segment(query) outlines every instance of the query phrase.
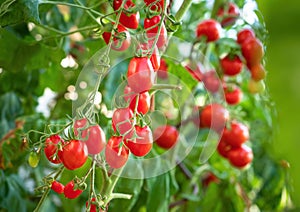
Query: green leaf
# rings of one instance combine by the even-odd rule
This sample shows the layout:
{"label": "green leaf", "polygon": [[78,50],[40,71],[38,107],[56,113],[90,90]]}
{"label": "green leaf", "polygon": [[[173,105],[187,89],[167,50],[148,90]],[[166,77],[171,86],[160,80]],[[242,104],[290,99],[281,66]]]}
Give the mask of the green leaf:
{"label": "green leaf", "polygon": [[39,23],[40,21],[39,16],[38,5],[39,1],[37,0],[6,0],[1,4],[0,11],[0,26],[4,27],[5,26],[15,24],[22,22],[28,22],[30,21],[35,23]]}

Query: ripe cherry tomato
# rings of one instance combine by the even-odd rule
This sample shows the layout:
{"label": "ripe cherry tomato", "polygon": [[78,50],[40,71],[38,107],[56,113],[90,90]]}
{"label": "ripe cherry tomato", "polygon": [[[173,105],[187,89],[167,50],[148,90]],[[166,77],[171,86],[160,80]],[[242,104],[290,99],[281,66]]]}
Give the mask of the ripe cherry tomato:
{"label": "ripe cherry tomato", "polygon": [[138,93],[142,93],[149,90],[152,86],[154,83],[155,77],[155,73],[153,69],[153,67],[148,57],[135,57],[133,58],[132,58],[129,64],[128,69],[127,76],[128,84],[132,89],[134,92]]}
{"label": "ripe cherry tomato", "polygon": [[159,71],[157,73],[158,77],[162,79],[164,79],[168,78],[168,67],[166,61],[163,59],[160,60],[160,64]]}
{"label": "ripe cherry tomato", "polygon": [[224,93],[226,102],[230,105],[234,105],[239,104],[243,97],[243,94],[240,88],[236,86],[229,88],[228,87],[224,87]]}
{"label": "ripe cherry tomato", "polygon": [[251,76],[252,79],[256,81],[259,81],[264,79],[266,75],[266,72],[262,64],[257,64],[250,68]]}
{"label": "ripe cherry tomato", "polygon": [[152,5],[150,9],[156,11],[162,11],[164,8],[164,0],[158,0],[160,1],[154,0],[144,0],[145,4],[148,6],[151,4]]}
{"label": "ripe cherry tomato", "polygon": [[231,129],[229,129],[225,128],[223,135],[224,139],[225,139],[226,143],[232,147],[239,147],[249,139],[249,131],[248,127],[241,123],[235,122],[233,121],[231,124]]}
{"label": "ripe cherry tomato", "polygon": [[65,193],[64,192],[64,188],[65,186],[59,182],[57,181],[53,181],[51,187],[52,190],[59,194]]}
{"label": "ripe cherry tomato", "polygon": [[239,17],[239,8],[235,4],[230,2],[228,5],[224,5],[218,9],[217,16],[221,18],[221,25],[224,27],[229,25],[233,25],[238,17]]}
{"label": "ripe cherry tomato", "polygon": [[231,146],[227,144],[223,136],[222,137],[217,147],[217,150],[219,154],[225,158],[227,158],[228,153],[231,148]]}
{"label": "ripe cherry tomato", "polygon": [[212,93],[214,93],[218,91],[221,85],[221,82],[217,75],[215,71],[209,71],[203,74],[203,82],[205,86],[206,89]]}
{"label": "ripe cherry tomato", "polygon": [[124,97],[125,101],[129,102],[129,108],[133,111],[135,110],[136,102],[137,95],[139,95],[137,110],[138,113],[146,114],[149,110],[150,106],[150,96],[149,92],[145,92],[138,94],[133,91],[129,86],[126,86],[124,90]]}
{"label": "ripe cherry tomato", "polygon": [[158,71],[160,67],[160,56],[159,51],[156,45],[153,52],[153,53],[150,58],[151,63],[153,67],[154,71]]}
{"label": "ripe cherry tomato", "polygon": [[[118,25],[117,30],[118,32],[116,33],[112,43],[111,48],[118,51],[122,51],[126,50],[130,46],[131,40],[130,34],[126,29],[126,28],[121,25]],[[106,44],[108,44],[111,36],[111,32],[104,32],[102,35],[103,38]],[[120,34],[123,33],[122,35]]]}
{"label": "ripe cherry tomato", "polygon": [[132,129],[133,119],[132,121],[133,115],[133,113],[130,108],[119,108],[115,110],[112,117],[112,125],[114,132],[118,132],[119,134],[124,136],[126,138],[131,138],[132,134],[133,133],[131,129]]}
{"label": "ripe cherry tomato", "polygon": [[117,169],[123,167],[126,163],[128,159],[129,151],[124,145],[122,146],[120,146],[122,142],[123,138],[121,136],[117,137],[116,136],[112,136],[108,141],[105,151],[105,155],[106,161],[110,166],[111,167]]}
{"label": "ripe cherry tomato", "polygon": [[75,137],[76,136],[78,136],[80,140],[86,144],[88,149],[88,153],[93,155],[98,154],[104,149],[106,142],[105,134],[102,129],[99,125],[87,126],[87,121],[84,117],[83,119],[77,120],[74,123],[74,127],[73,125]]}
{"label": "ripe cherry tomato", "polygon": [[228,153],[228,157],[229,161],[233,166],[238,168],[242,168],[249,164],[253,159],[253,153],[251,148],[245,145],[240,146],[242,147],[232,148]]}
{"label": "ripe cherry tomato", "polygon": [[61,163],[61,161],[57,154],[58,152],[58,145],[63,145],[64,143],[63,139],[58,135],[53,135],[48,138],[47,138],[45,142],[45,146],[44,151],[46,156],[49,161],[55,164],[57,164]]}
{"label": "ripe cherry tomato", "polygon": [[206,38],[206,42],[212,42],[218,40],[220,36],[221,26],[218,22],[212,19],[207,19],[209,20],[205,20],[198,24],[196,31],[196,34],[197,38],[202,38],[200,37],[205,36]]}
{"label": "ripe cherry tomato", "polygon": [[136,156],[141,157],[147,155],[150,151],[152,149],[153,139],[152,133],[149,127],[147,126],[144,127],[136,126],[135,127],[137,138],[130,140],[128,140],[124,141],[125,145],[129,148],[130,152]]}
{"label": "ripe cherry tomato", "polygon": [[218,132],[222,130],[225,126],[225,125],[229,118],[229,113],[222,105],[215,103],[213,103],[206,106],[205,107],[200,114],[200,126],[205,127],[211,128]]}
{"label": "ripe cherry tomato", "polygon": [[202,184],[204,188],[208,187],[211,183],[217,183],[217,185],[220,181],[219,178],[212,173],[213,172],[208,172],[204,177],[202,180]]}
{"label": "ripe cherry tomato", "polygon": [[[120,23],[124,26],[128,28],[135,29],[139,28],[138,27],[140,17],[139,12],[132,14],[128,14],[124,12],[122,12],[120,16]],[[118,10],[122,4],[122,0],[114,0],[113,5],[114,10]],[[128,9],[135,6],[135,5],[131,0],[127,0],[124,6],[125,9]]]}
{"label": "ripe cherry tomato", "polygon": [[260,81],[256,81],[252,79],[250,79],[248,85],[248,89],[250,93],[254,94],[263,92],[265,89],[265,85],[263,81],[262,80]]}
{"label": "ripe cherry tomato", "polygon": [[[154,16],[150,18],[145,18],[144,23],[144,27],[146,31],[147,35],[148,38],[152,38],[156,37],[157,34],[159,29],[159,24],[161,20],[161,16],[157,15],[159,16]],[[161,29],[160,31],[158,40],[156,44],[159,49],[163,47],[167,42],[167,31],[163,22],[162,23]]]}
{"label": "ripe cherry tomato", "polygon": [[74,183],[75,182],[71,181],[65,185],[64,191],[64,195],[66,198],[73,199],[77,198],[83,191],[83,190],[78,189],[74,190]]}
{"label": "ripe cherry tomato", "polygon": [[231,58],[228,54],[227,56],[221,59],[220,62],[222,68],[225,75],[233,76],[239,74],[242,70],[243,64],[240,58],[236,55],[233,57]]}
{"label": "ripe cherry tomato", "polygon": [[[92,212],[97,212],[97,205],[94,203],[96,203],[96,199],[94,198],[92,198],[89,210],[88,209],[88,205],[89,205],[88,201],[86,201],[86,205],[87,211]],[[98,211],[103,211],[101,209]]]}
{"label": "ripe cherry tomato", "polygon": [[238,42],[241,46],[243,42],[244,42],[249,38],[255,38],[255,34],[252,29],[245,29],[241,30],[239,33],[238,31],[237,38],[237,44]]}
{"label": "ripe cherry tomato", "polygon": [[179,134],[175,126],[165,125],[164,126],[160,126],[155,129],[154,132],[154,139],[157,145],[165,149],[169,149],[173,146],[174,146],[178,139]]}
{"label": "ripe cherry tomato", "polygon": [[83,166],[87,159],[88,155],[88,151],[87,147],[85,143],[78,140],[71,140],[65,144],[63,148],[63,150],[59,155],[62,162],[67,169],[72,170],[79,168],[82,166]]}
{"label": "ripe cherry tomato", "polygon": [[258,39],[254,38],[250,38],[243,42],[241,47],[242,53],[247,62],[247,66],[250,68],[256,65],[260,64],[260,62],[264,54],[264,50],[262,44]]}

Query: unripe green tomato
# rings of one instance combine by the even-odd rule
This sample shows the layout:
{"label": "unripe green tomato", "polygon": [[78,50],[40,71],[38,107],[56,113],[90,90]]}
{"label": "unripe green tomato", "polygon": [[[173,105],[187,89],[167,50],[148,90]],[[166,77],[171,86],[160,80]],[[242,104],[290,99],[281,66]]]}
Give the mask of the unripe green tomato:
{"label": "unripe green tomato", "polygon": [[251,78],[248,84],[248,88],[250,93],[254,94],[256,93],[260,93],[264,91],[265,89],[265,85],[263,81],[262,80],[260,81],[256,81],[252,79]]}
{"label": "unripe green tomato", "polygon": [[40,158],[40,154],[39,154],[36,152],[30,152],[28,159],[28,162],[30,166],[34,168],[38,165]]}

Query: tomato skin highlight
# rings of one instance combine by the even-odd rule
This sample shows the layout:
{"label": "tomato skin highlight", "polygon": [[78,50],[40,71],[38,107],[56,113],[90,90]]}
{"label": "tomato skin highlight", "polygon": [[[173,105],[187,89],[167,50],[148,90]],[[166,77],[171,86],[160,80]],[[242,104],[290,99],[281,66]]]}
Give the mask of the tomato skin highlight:
{"label": "tomato skin highlight", "polygon": [[148,154],[152,148],[153,142],[153,138],[152,133],[149,127],[147,126],[143,127],[137,126],[135,126],[136,133],[138,137],[134,139],[124,141],[125,144],[133,155],[140,157],[144,156]]}
{"label": "tomato skin highlight", "polygon": [[228,54],[227,56],[220,60],[220,63],[224,74],[230,76],[234,76],[238,74],[242,71],[243,65],[243,63],[239,57],[235,55],[232,59]]}
{"label": "tomato skin highlight", "polygon": [[108,141],[105,151],[105,155],[106,161],[110,166],[111,167],[117,169],[123,167],[126,163],[128,159],[129,153],[129,151],[124,145],[120,147],[120,143],[121,144],[123,139],[122,138],[121,136],[115,137],[117,136],[112,136]]}
{"label": "tomato skin highlight", "polygon": [[64,192],[64,196],[69,199],[74,199],[80,196],[80,194],[84,191],[79,189],[74,190],[74,183],[75,182],[71,181],[65,185]]}
{"label": "tomato skin highlight", "polygon": [[133,57],[129,63],[127,75],[128,84],[132,89],[134,92],[138,93],[142,93],[150,90],[153,84],[154,84],[155,76],[154,70],[149,58],[145,57]]}
{"label": "tomato skin highlight", "polygon": [[50,137],[46,139],[45,144],[44,152],[46,156],[49,161],[55,164],[57,164],[61,163],[61,160],[57,154],[55,158],[54,157],[57,152],[58,154],[58,145],[61,144],[59,143],[64,144],[64,142],[62,138],[58,135],[51,135]]}
{"label": "tomato skin highlight", "polygon": [[[128,49],[130,45],[131,41],[130,33],[126,30],[126,28],[121,25],[118,25],[117,29],[118,33],[115,35],[118,35],[120,33],[125,33],[126,38],[123,40],[122,38],[122,40],[115,37],[114,36],[113,41],[111,47],[111,48],[117,51],[124,51]],[[111,36],[111,32],[104,32],[102,35],[103,38],[106,44],[108,44]],[[121,44],[119,43],[120,41],[121,43]]]}
{"label": "tomato skin highlight", "polygon": [[196,34],[197,38],[200,38],[204,36],[206,37],[206,42],[212,42],[217,41],[220,37],[221,26],[216,20],[212,19],[207,19],[209,20],[205,20],[198,24],[196,31]]}
{"label": "tomato skin highlight", "polygon": [[231,165],[237,168],[243,168],[252,162],[253,158],[253,153],[251,148],[245,145],[240,146],[242,147],[232,148],[228,153],[228,158]]}
{"label": "tomato skin highlight", "polygon": [[70,141],[66,143],[66,144],[63,148],[63,150],[60,155],[59,155],[65,167],[70,170],[74,170],[83,166],[87,159],[88,155],[88,149],[85,143],[78,140],[70,140]]}
{"label": "tomato skin highlight", "polygon": [[132,117],[133,119],[133,113],[131,109],[129,108],[119,108],[115,110],[112,117],[112,125],[114,132],[118,132],[120,135],[124,135],[126,139],[127,138],[131,138],[132,134],[132,130],[130,129],[134,128],[132,126],[133,122]]}
{"label": "tomato skin highlight", "polygon": [[137,95],[139,95],[137,110],[138,113],[145,114],[149,111],[150,107],[150,96],[149,92],[145,92],[138,94],[137,94],[128,86],[126,86],[124,90],[125,97],[124,95],[124,97],[125,101],[129,102],[129,108],[133,111],[135,110],[136,102]]}
{"label": "tomato skin highlight", "polygon": [[223,136],[227,144],[234,148],[235,147],[239,147],[248,140],[249,140],[249,131],[248,127],[241,123],[240,123],[233,121],[231,124],[231,129],[229,129],[225,128]]}
{"label": "tomato skin highlight", "polygon": [[179,134],[176,128],[176,127],[169,125],[163,125],[165,126],[160,126],[155,129],[154,132],[154,139],[157,145],[162,148],[167,149],[169,149],[173,147],[176,143],[178,139]]}
{"label": "tomato skin highlight", "polygon": [[57,181],[53,181],[51,185],[51,189],[57,193],[60,194],[64,193],[64,190],[65,186],[59,182]]}

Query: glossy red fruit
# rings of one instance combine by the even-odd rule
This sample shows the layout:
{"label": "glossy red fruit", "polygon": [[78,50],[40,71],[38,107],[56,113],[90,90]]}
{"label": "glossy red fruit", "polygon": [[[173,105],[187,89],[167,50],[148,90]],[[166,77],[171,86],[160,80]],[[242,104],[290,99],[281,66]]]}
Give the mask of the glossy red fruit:
{"label": "glossy red fruit", "polygon": [[64,185],[57,181],[53,181],[51,187],[52,190],[57,193],[60,194],[64,193]]}
{"label": "glossy red fruit", "polygon": [[258,81],[263,80],[266,76],[266,72],[263,65],[261,64],[257,64],[250,68],[251,76],[252,79],[256,81]]}
{"label": "glossy red fruit", "polygon": [[221,82],[217,75],[218,74],[214,71],[209,71],[203,74],[203,82],[205,86],[205,87],[209,92],[214,93],[218,91],[221,85]]}
{"label": "glossy red fruit", "polygon": [[212,19],[207,19],[209,20],[205,20],[198,24],[196,31],[196,34],[197,38],[206,37],[206,42],[212,42],[218,40],[220,37],[221,25],[216,21]]}
{"label": "glossy red fruit", "polygon": [[87,119],[83,118],[75,121],[73,126],[74,130],[74,134],[83,142],[87,145],[89,155],[90,154],[94,154],[92,155],[99,154],[104,148],[106,143],[106,139],[105,134],[100,126],[98,125],[87,126]]}
{"label": "glossy red fruit", "polygon": [[164,79],[168,78],[168,67],[166,61],[163,59],[160,60],[160,64],[159,71],[157,73],[158,77],[162,79]]}
{"label": "glossy red fruit", "polygon": [[198,65],[197,65],[194,67],[191,66],[193,65],[188,64],[186,66],[185,64],[185,69],[190,73],[193,78],[200,82],[201,81],[202,81],[204,77],[204,73],[203,75],[202,73]]}
{"label": "glossy red fruit", "polygon": [[[89,212],[97,212],[97,205],[95,204],[96,200],[95,198],[92,198],[90,205],[89,211],[88,209],[88,205],[89,205],[88,201],[86,201],[86,207]],[[101,209],[100,211],[102,211]]]}
{"label": "glossy red fruit", "polygon": [[159,33],[159,37],[157,42],[156,44],[159,49],[163,47],[167,42],[167,31],[163,22],[161,28],[160,32],[158,32],[159,28],[159,24],[161,20],[161,16],[157,15],[159,16],[154,16],[150,18],[145,18],[144,23],[144,27],[148,38],[155,38],[158,33]]}
{"label": "glossy red fruit", "polygon": [[44,151],[46,156],[49,161],[55,164],[57,164],[61,163],[61,161],[58,155],[58,145],[61,145],[61,147],[64,143],[63,139],[58,135],[53,135],[48,138],[47,138],[45,142],[45,146]]}
{"label": "glossy red fruit", "polygon": [[243,65],[243,63],[239,57],[235,55],[234,57],[230,57],[228,54],[227,56],[221,59],[220,62],[222,69],[224,74],[230,76],[234,76],[238,74],[242,71]]}
{"label": "glossy red fruit", "polygon": [[[127,14],[126,12],[122,12],[120,16],[120,23],[124,26],[128,28],[135,29],[139,28],[138,27],[140,17],[139,12],[131,14]],[[118,10],[122,4],[122,0],[114,0],[113,2],[113,6],[114,10]],[[127,0],[124,7],[126,9],[128,9],[135,6],[135,5],[131,0]]]}
{"label": "glossy red fruit", "polygon": [[155,73],[153,67],[149,58],[145,57],[133,57],[129,63],[127,75],[128,84],[132,89],[134,92],[138,93],[142,93],[150,90],[152,86],[154,83],[155,77]]}
{"label": "glossy red fruit", "polygon": [[126,163],[128,159],[129,151],[124,145],[122,146],[121,147],[122,140],[123,140],[121,136],[117,137],[116,136],[112,136],[108,141],[105,151],[105,155],[106,161],[110,166],[111,167],[117,169],[123,167]]}
{"label": "glossy red fruit", "polygon": [[62,162],[67,169],[72,170],[82,167],[86,161],[88,156],[88,151],[87,147],[85,143],[78,140],[71,140],[65,144],[63,148],[63,150],[60,155],[59,155],[62,161]]}
{"label": "glossy red fruit", "polygon": [[[117,30],[118,32],[116,33],[112,43],[111,48],[118,51],[125,51],[129,47],[131,42],[131,38],[130,34],[126,29],[126,28],[121,25],[118,25]],[[104,32],[102,35],[103,38],[106,44],[108,44],[111,36],[111,32]]]}
{"label": "glossy red fruit", "polygon": [[239,16],[239,9],[236,4],[230,2],[228,5],[224,5],[218,9],[217,16],[221,18],[221,24],[223,27],[231,25],[233,25],[236,21]]}
{"label": "glossy red fruit", "polygon": [[242,53],[247,62],[247,66],[250,68],[256,65],[260,64],[262,58],[264,54],[264,50],[262,44],[258,39],[254,38],[250,38],[243,42],[241,47]]}
{"label": "glossy red fruit", "polygon": [[229,113],[227,109],[225,109],[222,105],[215,103],[213,103],[206,106],[205,107],[200,114],[200,126],[204,127],[211,128],[218,132],[222,130],[225,126],[226,123],[229,119]]}
{"label": "glossy red fruit", "polygon": [[229,87],[231,88],[225,87],[224,89],[224,93],[226,102],[230,105],[234,105],[239,104],[243,97],[243,94],[240,88],[236,86],[233,87]]}
{"label": "glossy red fruit", "polygon": [[114,132],[118,132],[121,135],[125,136],[125,138],[131,138],[132,134],[133,114],[132,110],[129,108],[119,108],[115,110],[112,117],[112,125]]}
{"label": "glossy red fruit", "polygon": [[144,1],[147,7],[148,6],[151,4],[151,8],[149,9],[156,11],[163,11],[164,7],[164,0],[157,0],[159,1],[155,0],[144,0]]}
{"label": "glossy red fruit", "polygon": [[227,143],[224,138],[225,137],[222,137],[217,147],[217,150],[219,154],[225,158],[227,158],[228,153],[231,148],[231,146],[227,144]]}
{"label": "glossy red fruit", "polygon": [[130,152],[134,155],[140,157],[144,156],[148,154],[152,148],[153,142],[153,138],[152,133],[149,127],[147,126],[144,127],[136,126],[135,127],[137,138],[130,140],[128,140],[124,141],[125,145],[129,148]]}
{"label": "glossy red fruit", "polygon": [[229,129],[225,128],[223,136],[227,144],[233,147],[239,147],[248,140],[249,140],[249,131],[248,127],[241,123],[236,122],[232,122],[231,125],[231,129]]}
{"label": "glossy red fruit", "polygon": [[155,46],[154,50],[150,58],[151,63],[153,67],[154,71],[158,71],[160,67],[160,59],[161,61],[159,51],[157,47],[158,46]]}
{"label": "glossy red fruit", "polygon": [[137,112],[140,113],[145,114],[149,111],[150,105],[150,96],[149,92],[145,92],[138,94],[133,91],[129,86],[126,86],[124,90],[124,97],[125,101],[130,103],[129,106],[129,108],[133,111],[135,110],[136,102],[137,95],[139,95],[138,101]]}
{"label": "glossy red fruit", "polygon": [[229,161],[233,166],[238,168],[242,168],[249,164],[250,164],[253,159],[253,153],[251,148],[245,145],[241,145],[243,146],[236,148],[232,148],[228,153],[228,157]]}
{"label": "glossy red fruit", "polygon": [[160,126],[155,129],[154,132],[154,139],[157,145],[162,148],[167,149],[169,149],[175,145],[178,139],[179,134],[175,126],[165,125],[164,126]]}
{"label": "glossy red fruit", "polygon": [[216,177],[212,172],[208,172],[204,177],[202,180],[202,183],[203,187],[207,188],[205,187],[207,187],[212,183],[217,183],[217,185],[220,181],[218,177],[217,179],[217,175]]}
{"label": "glossy red fruit", "polygon": [[255,34],[252,29],[245,29],[241,30],[239,33],[238,31],[237,38],[237,43],[241,44],[240,45],[244,42],[249,38],[255,38]]}
{"label": "glossy red fruit", "polygon": [[74,190],[74,183],[73,181],[69,181],[71,182],[67,183],[64,189],[64,195],[66,198],[73,199],[77,198],[83,191],[83,190],[78,189]]}

